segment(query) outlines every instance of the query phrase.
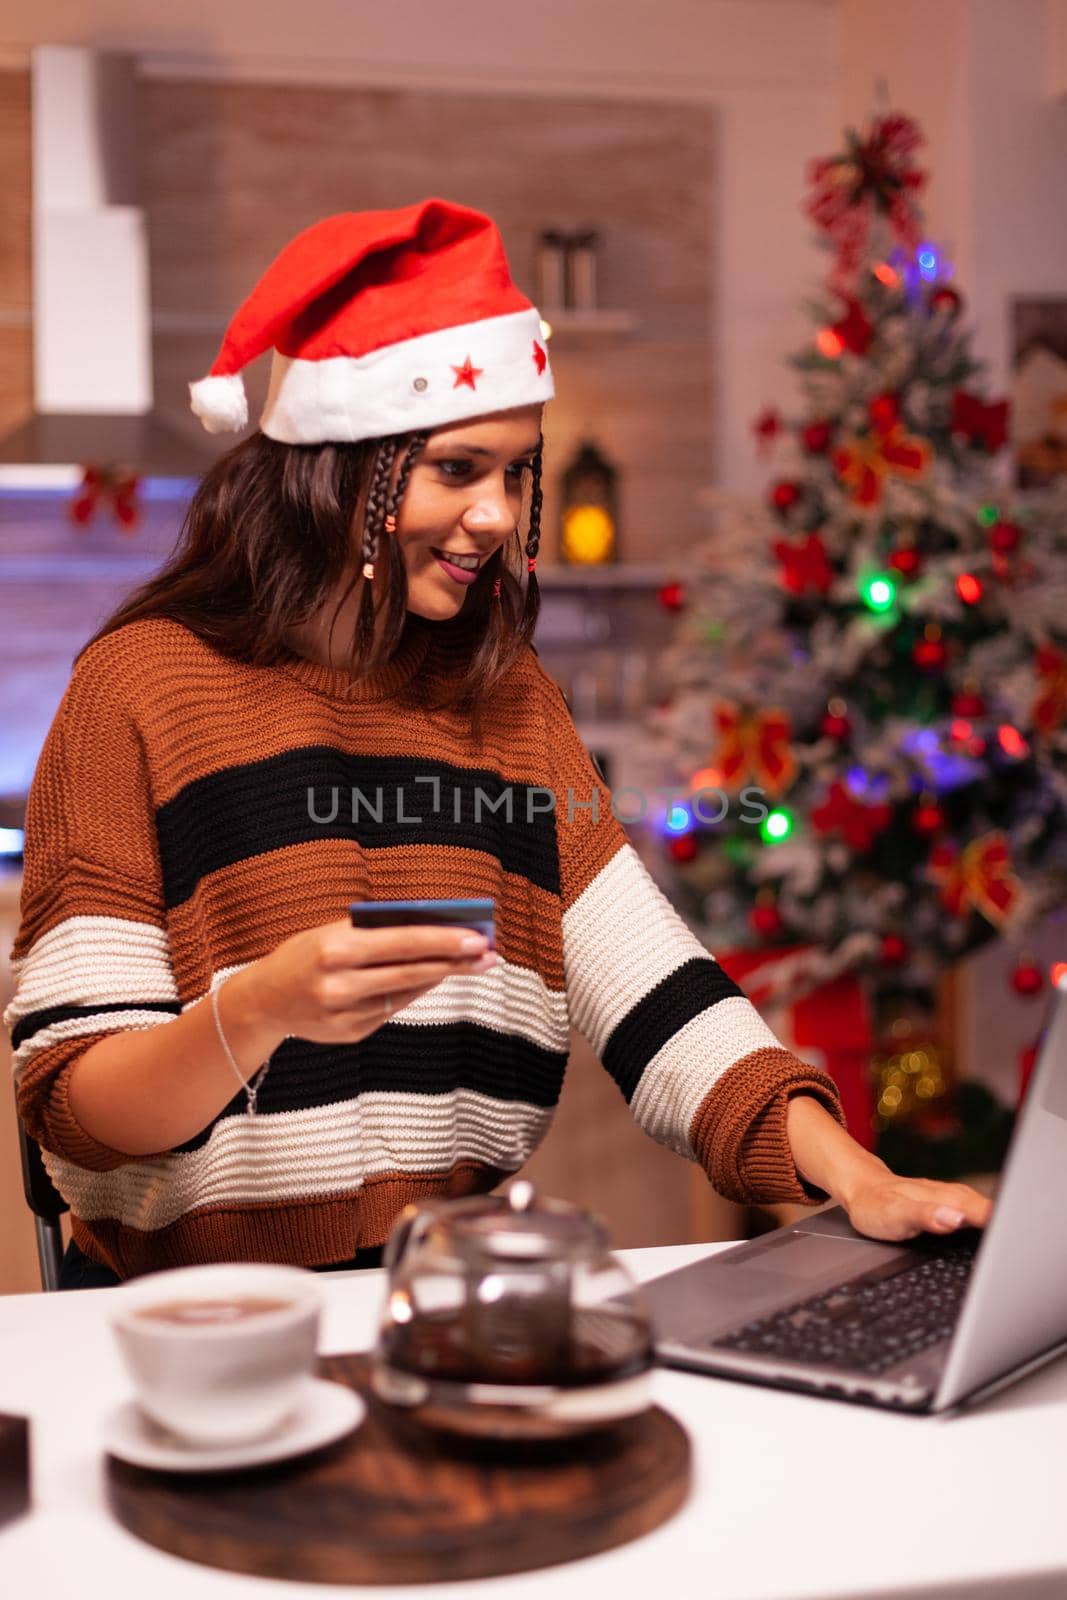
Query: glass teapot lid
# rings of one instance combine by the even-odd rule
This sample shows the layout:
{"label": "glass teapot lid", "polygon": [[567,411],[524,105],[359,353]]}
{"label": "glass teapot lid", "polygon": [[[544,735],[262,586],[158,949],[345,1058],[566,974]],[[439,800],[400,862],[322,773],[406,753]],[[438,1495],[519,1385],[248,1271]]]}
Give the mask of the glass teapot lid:
{"label": "glass teapot lid", "polygon": [[438,1215],[436,1231],[442,1230],[452,1251],[468,1260],[483,1263],[487,1260],[519,1262],[579,1261],[593,1259],[608,1250],[608,1233],[599,1218],[571,1204],[553,1198],[540,1198],[529,1180],[520,1179],[512,1183],[504,1194],[473,1197],[451,1206]]}

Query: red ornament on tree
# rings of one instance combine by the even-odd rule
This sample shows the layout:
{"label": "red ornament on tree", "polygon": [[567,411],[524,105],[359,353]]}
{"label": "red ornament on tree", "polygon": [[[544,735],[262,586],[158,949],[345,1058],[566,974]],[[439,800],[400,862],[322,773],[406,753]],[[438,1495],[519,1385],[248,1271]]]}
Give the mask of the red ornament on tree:
{"label": "red ornament on tree", "polygon": [[774,441],[782,430],[782,421],[779,413],[774,407],[766,407],[753,424],[753,428],[760,451],[765,452],[773,446]]}
{"label": "red ornament on tree", "polygon": [[943,669],[947,659],[947,650],[943,639],[937,634],[924,636],[915,643],[912,650],[912,658],[916,666],[923,671],[935,672]]}
{"label": "red ornament on tree", "polygon": [[760,937],[767,940],[777,937],[783,930],[784,920],[772,898],[762,898],[762,892],[749,914],[749,923],[754,932]]}
{"label": "red ornament on tree", "polygon": [[889,932],[883,936],[880,948],[880,958],[883,965],[893,967],[902,965],[908,958],[910,951],[910,947],[905,939],[899,933]]}
{"label": "red ornament on tree", "polygon": [[851,732],[851,724],[847,715],[846,703],[841,699],[836,697],[829,702],[827,711],[823,717],[820,726],[821,735],[839,742],[845,740]]}
{"label": "red ornament on tree", "polygon": [[892,551],[887,558],[887,564],[902,577],[907,580],[914,579],[921,571],[922,559],[920,553],[913,545],[906,545]]}
{"label": "red ornament on tree", "polygon": [[1012,973],[1011,984],[1015,992],[1022,997],[1028,998],[1037,995],[1043,987],[1044,981],[1043,973],[1030,956],[1023,956]]}
{"label": "red ornament on tree", "polygon": [[874,398],[870,403],[869,414],[872,425],[880,432],[889,433],[899,420],[899,405],[896,395],[892,393],[885,393]]}
{"label": "red ornament on tree", "polygon": [[801,487],[793,482],[782,480],[773,485],[770,496],[772,507],[780,514],[784,515],[796,505],[801,495]]}
{"label": "red ornament on tree", "polygon": [[683,834],[672,837],[668,842],[668,852],[674,861],[682,864],[690,862],[698,855],[699,846],[694,836],[690,834]]}
{"label": "red ornament on tree", "polygon": [[658,590],[657,597],[659,604],[669,612],[677,612],[683,609],[686,603],[686,595],[683,585],[675,580],[664,585]]}
{"label": "red ornament on tree", "polygon": [[924,836],[932,836],[941,831],[945,824],[945,814],[932,797],[923,797],[912,816],[912,827],[918,833]]}
{"label": "red ornament on tree", "polygon": [[981,717],[986,714],[988,707],[986,701],[973,684],[968,684],[951,698],[950,708],[953,715],[964,719]]}
{"label": "red ornament on tree", "polygon": [[962,296],[953,288],[947,285],[941,285],[934,289],[930,295],[928,303],[931,310],[955,316],[962,309]]}
{"label": "red ornament on tree", "polygon": [[1021,530],[1016,524],[1009,522],[998,522],[990,528],[989,539],[990,545],[993,551],[1000,555],[1007,555],[1015,552],[1021,542]]}
{"label": "red ornament on tree", "polygon": [[824,421],[817,421],[809,424],[802,429],[800,436],[803,449],[810,454],[822,454],[828,449],[832,439],[832,429],[830,424]]}

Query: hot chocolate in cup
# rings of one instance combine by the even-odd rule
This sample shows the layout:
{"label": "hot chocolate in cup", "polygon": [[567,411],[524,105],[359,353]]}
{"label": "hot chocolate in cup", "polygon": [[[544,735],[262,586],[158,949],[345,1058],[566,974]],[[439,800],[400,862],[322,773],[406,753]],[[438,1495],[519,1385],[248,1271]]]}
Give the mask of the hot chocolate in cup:
{"label": "hot chocolate in cup", "polygon": [[181,1438],[201,1446],[244,1443],[272,1434],[296,1408],[315,1364],[322,1295],[316,1275],[302,1268],[244,1263],[224,1263],[154,1273],[117,1288],[112,1327],[141,1406],[151,1419]]}

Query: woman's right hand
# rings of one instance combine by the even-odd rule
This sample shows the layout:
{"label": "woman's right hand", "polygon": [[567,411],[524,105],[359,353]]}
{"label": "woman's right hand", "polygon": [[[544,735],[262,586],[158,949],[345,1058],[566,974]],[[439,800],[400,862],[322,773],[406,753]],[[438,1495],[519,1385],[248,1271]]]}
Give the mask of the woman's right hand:
{"label": "woman's right hand", "polygon": [[483,935],[456,927],[414,925],[375,930],[354,928],[344,919],[293,935],[229,979],[220,995],[245,1026],[276,1037],[276,1044],[289,1035],[321,1043],[357,1043],[386,1022],[385,996],[391,1001],[390,1016],[453,974],[488,972],[498,959]]}

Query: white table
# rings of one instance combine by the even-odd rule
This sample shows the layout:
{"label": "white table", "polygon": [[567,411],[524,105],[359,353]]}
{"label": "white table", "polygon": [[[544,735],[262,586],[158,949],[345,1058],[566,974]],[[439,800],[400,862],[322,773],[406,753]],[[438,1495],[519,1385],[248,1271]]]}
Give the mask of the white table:
{"label": "white table", "polygon": [[[695,1445],[694,1486],[686,1508],[653,1534],[604,1554],[541,1571],[460,1586],[323,1590],[395,1600],[398,1594],[477,1593],[478,1600],[632,1600],[842,1600],[846,1596],[1067,1596],[1067,1362],[1065,1358],[996,1396],[975,1412],[944,1420],[904,1416],[667,1370],[655,1374],[657,1399],[687,1425]],[[104,1502],[99,1419],[129,1391],[107,1325],[109,1289],[71,1293],[0,1297],[0,1410],[32,1416],[35,1509],[0,1533],[0,1594],[33,1600],[310,1600],[312,1586],[237,1576],[184,1562],[142,1543],[115,1523]],[[324,1276],[327,1306],[322,1343],[324,1355],[369,1346],[385,1275],[378,1271]],[[717,1248],[705,1245],[625,1252],[639,1278],[653,1277]]]}

